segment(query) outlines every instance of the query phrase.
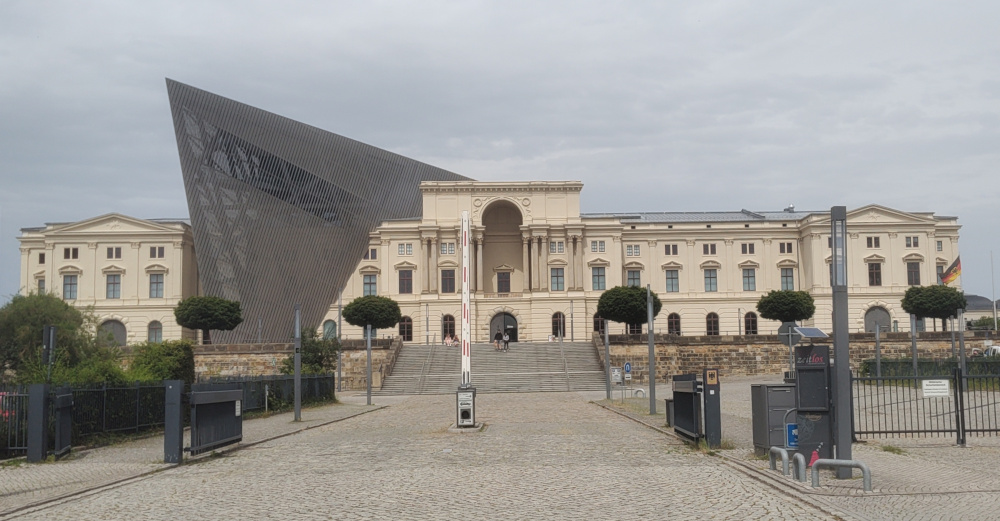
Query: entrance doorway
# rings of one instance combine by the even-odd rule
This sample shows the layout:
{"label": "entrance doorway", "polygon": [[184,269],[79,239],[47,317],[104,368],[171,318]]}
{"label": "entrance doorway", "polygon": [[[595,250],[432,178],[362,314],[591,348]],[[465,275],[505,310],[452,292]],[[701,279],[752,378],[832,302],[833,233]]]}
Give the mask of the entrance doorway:
{"label": "entrance doorway", "polygon": [[517,333],[518,329],[517,322],[514,316],[508,313],[499,313],[491,319],[489,336],[489,340],[492,341],[493,337],[498,329],[508,334],[511,342],[518,342],[518,337]]}

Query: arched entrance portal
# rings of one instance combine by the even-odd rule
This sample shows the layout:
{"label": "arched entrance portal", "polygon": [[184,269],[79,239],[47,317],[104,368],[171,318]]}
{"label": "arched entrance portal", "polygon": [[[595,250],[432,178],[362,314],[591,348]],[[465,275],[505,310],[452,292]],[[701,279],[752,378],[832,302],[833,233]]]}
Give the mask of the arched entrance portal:
{"label": "arched entrance portal", "polygon": [[510,342],[518,342],[518,337],[517,333],[518,329],[516,318],[512,315],[508,313],[499,313],[491,319],[490,327],[489,340],[492,341],[494,335],[498,329],[507,333],[510,338]]}
{"label": "arched entrance portal", "polygon": [[884,307],[876,306],[869,309],[866,313],[864,318],[865,326],[865,332],[875,332],[876,325],[881,326],[883,332],[888,331],[891,323],[891,318],[889,313]]}

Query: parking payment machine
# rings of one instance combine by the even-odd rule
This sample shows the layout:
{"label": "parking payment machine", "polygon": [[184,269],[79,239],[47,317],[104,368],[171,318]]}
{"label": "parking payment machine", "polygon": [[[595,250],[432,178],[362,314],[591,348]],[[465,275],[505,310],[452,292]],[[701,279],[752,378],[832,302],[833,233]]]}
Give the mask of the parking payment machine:
{"label": "parking payment machine", "polygon": [[826,345],[795,346],[796,401],[797,417],[796,416],[798,449],[809,461],[813,452],[817,450],[819,458],[832,458],[831,380],[830,361],[830,347]]}
{"label": "parking payment machine", "polygon": [[470,428],[475,427],[476,423],[475,414],[475,403],[476,387],[461,387],[457,390],[456,397],[456,426],[460,428]]}

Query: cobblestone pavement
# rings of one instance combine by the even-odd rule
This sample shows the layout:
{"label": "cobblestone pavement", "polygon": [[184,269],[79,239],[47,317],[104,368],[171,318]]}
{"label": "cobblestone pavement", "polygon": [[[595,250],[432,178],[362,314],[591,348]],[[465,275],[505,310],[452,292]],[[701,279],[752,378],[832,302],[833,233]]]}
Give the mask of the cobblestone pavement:
{"label": "cobblestone pavement", "polygon": [[86,495],[21,512],[18,519],[183,519],[187,518],[268,519],[624,519],[672,517],[726,519],[836,519],[810,503],[793,499],[744,469],[733,467],[724,459],[692,451],[673,438],[589,403],[592,396],[576,393],[479,395],[476,419],[486,424],[481,432],[450,434],[455,412],[454,396],[417,396],[401,399],[381,410],[161,472]]}
{"label": "cobblestone pavement", "polygon": [[[28,464],[0,467],[0,518],[14,511],[98,487],[109,485],[174,467],[163,463],[163,436],[157,435],[129,442],[87,450],[74,450],[70,456],[56,463]],[[360,405],[342,404],[303,409],[301,422],[292,422],[293,414],[289,412],[251,420],[244,422],[244,440],[241,447],[279,436],[285,435],[362,413],[373,408]],[[185,444],[190,445],[186,435]]]}
{"label": "cobblestone pavement", "polygon": [[[744,468],[794,497],[809,501],[845,519],[1000,519],[1000,437],[967,437],[967,447],[958,447],[952,437],[892,438],[863,440],[852,447],[852,458],[865,462],[872,471],[873,492],[864,493],[859,470],[854,472],[854,480],[836,480],[831,472],[821,471],[821,486],[817,488],[798,483],[776,471],[769,470],[769,460],[754,457],[753,451],[750,385],[754,383],[780,383],[780,377],[736,377],[723,380],[721,389],[723,440],[734,448],[718,451],[731,465]],[[654,426],[663,426],[664,418],[661,410],[658,416],[630,413],[632,418]],[[661,384],[657,389],[658,396],[667,397],[667,388]]]}

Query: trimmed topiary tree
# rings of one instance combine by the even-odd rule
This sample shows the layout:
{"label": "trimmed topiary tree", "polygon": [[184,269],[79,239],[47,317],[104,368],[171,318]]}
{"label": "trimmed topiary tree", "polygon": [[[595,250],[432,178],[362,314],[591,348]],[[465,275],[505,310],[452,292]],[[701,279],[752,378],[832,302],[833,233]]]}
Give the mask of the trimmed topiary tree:
{"label": "trimmed topiary tree", "polygon": [[343,308],[343,317],[349,324],[364,328],[369,324],[374,329],[392,328],[401,320],[401,312],[397,302],[391,299],[383,296],[370,295],[356,298]]}
{"label": "trimmed topiary tree", "polygon": [[815,312],[815,304],[811,295],[806,291],[776,290],[769,292],[761,297],[758,302],[756,308],[761,317],[770,320],[777,320],[783,322],[795,322],[811,318]]}
{"label": "trimmed topiary tree", "polygon": [[178,304],[174,311],[177,323],[183,327],[203,331],[203,340],[204,344],[211,344],[209,330],[218,330],[229,331],[238,326],[242,321],[241,310],[239,302],[212,296],[194,296],[183,300]]}
{"label": "trimmed topiary tree", "polygon": [[[648,320],[646,289],[638,286],[618,286],[603,292],[598,303],[597,314],[601,317],[608,320],[628,324],[646,324]],[[654,291],[652,295],[654,317],[659,314],[662,304]]]}
{"label": "trimmed topiary tree", "polygon": [[967,302],[964,294],[955,288],[944,285],[935,285],[933,286],[914,286],[907,289],[901,303],[903,310],[910,314],[926,318],[946,319],[956,315],[956,310],[967,308]]}

